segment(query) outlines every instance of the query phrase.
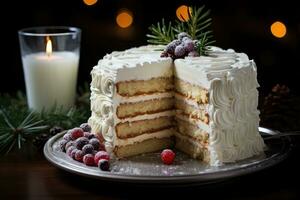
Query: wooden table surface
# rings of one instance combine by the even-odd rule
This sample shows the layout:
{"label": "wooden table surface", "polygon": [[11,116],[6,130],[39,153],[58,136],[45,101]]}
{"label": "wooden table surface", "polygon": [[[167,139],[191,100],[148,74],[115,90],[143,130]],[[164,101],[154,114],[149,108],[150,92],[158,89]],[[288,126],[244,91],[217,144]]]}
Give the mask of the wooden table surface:
{"label": "wooden table surface", "polygon": [[91,200],[96,199],[130,199],[159,198],[170,199],[167,197],[176,197],[180,199],[188,198],[194,195],[199,199],[253,199],[257,200],[262,199],[276,199],[280,200],[287,199],[300,199],[300,186],[299,182],[300,178],[299,145],[298,143],[289,158],[276,166],[257,173],[240,177],[221,183],[205,186],[190,186],[173,188],[153,186],[148,186],[114,183],[110,183],[83,177],[66,172],[55,167],[45,159],[43,155],[39,154],[30,156],[21,154],[11,154],[0,158],[0,200],[21,199],[36,199],[40,200],[63,199],[65,200],[70,199],[74,200],[81,199]]}

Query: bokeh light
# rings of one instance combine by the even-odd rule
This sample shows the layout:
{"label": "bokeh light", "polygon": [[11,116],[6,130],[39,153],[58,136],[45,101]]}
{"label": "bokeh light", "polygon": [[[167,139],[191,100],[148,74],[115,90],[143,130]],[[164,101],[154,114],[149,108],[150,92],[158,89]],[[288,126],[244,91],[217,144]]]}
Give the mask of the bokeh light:
{"label": "bokeh light", "polygon": [[91,6],[97,3],[98,0],[83,0],[83,1],[86,5]]}
{"label": "bokeh light", "polygon": [[121,28],[125,28],[130,27],[133,22],[133,17],[132,13],[128,10],[122,9],[118,14],[116,18],[116,22]]}
{"label": "bokeh light", "polygon": [[189,11],[191,15],[192,8],[185,5],[182,5],[178,7],[176,11],[176,15],[179,20],[185,22],[183,21],[187,21],[189,20],[189,16],[188,11]]}
{"label": "bokeh light", "polygon": [[279,21],[277,21],[272,24],[270,30],[271,28],[271,32],[275,37],[280,38],[284,37],[286,34],[287,30],[285,24]]}

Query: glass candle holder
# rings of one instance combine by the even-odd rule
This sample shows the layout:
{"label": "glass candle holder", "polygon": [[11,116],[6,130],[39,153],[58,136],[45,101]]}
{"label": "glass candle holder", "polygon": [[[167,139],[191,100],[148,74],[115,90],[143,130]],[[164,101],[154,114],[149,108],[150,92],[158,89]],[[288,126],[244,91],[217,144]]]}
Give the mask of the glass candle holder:
{"label": "glass candle holder", "polygon": [[18,32],[19,36],[20,47],[26,88],[27,99],[29,108],[39,112],[43,110],[47,111],[55,106],[58,107],[63,107],[63,109],[67,109],[73,106],[75,101],[78,69],[80,48],[81,30],[74,27],[35,27],[23,29]]}

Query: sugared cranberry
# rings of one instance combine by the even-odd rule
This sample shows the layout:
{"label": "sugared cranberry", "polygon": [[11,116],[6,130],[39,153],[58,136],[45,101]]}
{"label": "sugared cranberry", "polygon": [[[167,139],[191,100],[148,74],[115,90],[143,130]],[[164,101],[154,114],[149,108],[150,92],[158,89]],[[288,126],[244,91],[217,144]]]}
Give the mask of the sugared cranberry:
{"label": "sugared cranberry", "polygon": [[74,143],[74,145],[77,149],[81,150],[83,146],[89,143],[89,140],[85,137],[80,137],[79,139],[78,137]]}
{"label": "sugared cranberry", "polygon": [[98,163],[98,167],[103,171],[109,171],[109,161],[105,159],[100,159]]}
{"label": "sugared cranberry", "polygon": [[78,148],[77,150],[76,148],[72,150],[70,154],[70,157],[74,159],[75,161],[75,155],[78,150]]}
{"label": "sugared cranberry", "polygon": [[170,149],[166,149],[162,151],[161,155],[161,159],[163,163],[168,165],[172,164],[175,158],[175,153]]}
{"label": "sugared cranberry", "polygon": [[94,156],[91,154],[88,154],[84,155],[83,159],[83,163],[89,166],[94,166],[95,164],[94,160]]}
{"label": "sugared cranberry", "polygon": [[87,144],[82,147],[82,151],[84,155],[89,154],[93,154],[94,149],[92,145],[91,144]]}
{"label": "sugared cranberry", "polygon": [[91,132],[91,127],[88,123],[84,123],[80,125],[80,128],[85,132]]}
{"label": "sugared cranberry", "polygon": [[65,147],[65,151],[67,151],[68,148],[74,145],[74,141],[70,141],[66,143]]}
{"label": "sugared cranberry", "polygon": [[75,140],[80,137],[83,137],[84,133],[84,131],[80,128],[74,128],[70,130],[70,135],[73,141],[74,140]]}
{"label": "sugared cranberry", "polygon": [[75,149],[77,149],[73,146],[71,146],[66,149],[66,154],[71,157],[71,152]]}
{"label": "sugared cranberry", "polygon": [[70,133],[69,132],[65,134],[64,133],[63,139],[65,139],[67,141],[71,141],[72,139]]}
{"label": "sugared cranberry", "polygon": [[97,152],[94,158],[96,164],[97,163],[98,163],[100,159],[104,159],[109,160],[110,158],[108,153],[104,151],[101,151]]}
{"label": "sugared cranberry", "polygon": [[78,162],[82,162],[83,161],[83,157],[84,155],[82,151],[81,150],[77,150],[75,154],[75,160],[80,161]]}
{"label": "sugared cranberry", "polygon": [[89,139],[95,138],[95,135],[91,133],[87,132],[84,132],[84,137],[88,138]]}
{"label": "sugared cranberry", "polygon": [[95,150],[99,150],[100,144],[99,140],[96,138],[92,138],[91,140],[90,138],[89,144],[91,144]]}
{"label": "sugared cranberry", "polygon": [[64,138],[63,140],[59,141],[59,146],[61,150],[61,151],[65,152],[65,147],[68,142],[68,140],[67,142]]}

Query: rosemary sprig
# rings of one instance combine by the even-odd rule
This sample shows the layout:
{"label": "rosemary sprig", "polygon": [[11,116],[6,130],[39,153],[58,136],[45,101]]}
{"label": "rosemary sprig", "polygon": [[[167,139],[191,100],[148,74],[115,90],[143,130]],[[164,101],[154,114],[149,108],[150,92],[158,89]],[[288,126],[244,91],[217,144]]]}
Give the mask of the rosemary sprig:
{"label": "rosemary sprig", "polygon": [[175,37],[174,28],[172,27],[172,23],[170,21],[167,26],[166,24],[163,17],[162,21],[157,23],[157,25],[151,25],[149,28],[149,29],[151,33],[146,35],[149,39],[147,41],[152,44],[164,45],[167,44],[173,40],[174,40]]}

